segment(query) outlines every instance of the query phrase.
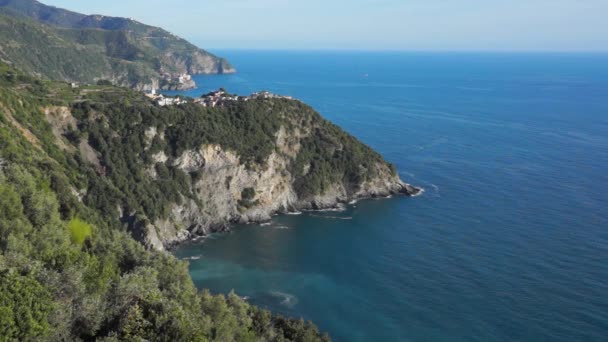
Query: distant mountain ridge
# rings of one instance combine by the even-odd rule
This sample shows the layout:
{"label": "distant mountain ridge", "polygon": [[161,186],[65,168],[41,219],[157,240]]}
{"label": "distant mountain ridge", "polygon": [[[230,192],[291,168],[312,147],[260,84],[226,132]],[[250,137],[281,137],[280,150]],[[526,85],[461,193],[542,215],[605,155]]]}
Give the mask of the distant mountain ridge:
{"label": "distant mountain ridge", "polygon": [[131,87],[139,90],[164,89],[182,89],[194,87],[194,82],[186,75],[199,74],[232,73],[236,70],[224,59],[218,57],[161,28],[145,25],[132,19],[97,15],[86,15],[46,5],[34,0],[0,0],[0,58],[30,73],[56,80],[85,83],[94,83],[100,80],[107,80],[117,85]]}

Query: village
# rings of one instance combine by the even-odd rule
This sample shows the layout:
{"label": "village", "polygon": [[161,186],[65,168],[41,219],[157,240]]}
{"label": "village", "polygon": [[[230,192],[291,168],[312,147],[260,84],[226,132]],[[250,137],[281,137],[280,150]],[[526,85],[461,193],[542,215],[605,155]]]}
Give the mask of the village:
{"label": "village", "polygon": [[204,107],[220,107],[225,105],[228,103],[238,101],[248,101],[252,99],[288,99],[292,101],[293,97],[274,94],[267,91],[255,92],[248,96],[240,96],[227,93],[225,89],[221,88],[217,90],[206,94],[193,100],[178,96],[174,97],[166,96],[158,93],[154,90],[145,94],[149,98],[156,102],[160,106],[167,106],[178,105],[192,102],[200,105]]}

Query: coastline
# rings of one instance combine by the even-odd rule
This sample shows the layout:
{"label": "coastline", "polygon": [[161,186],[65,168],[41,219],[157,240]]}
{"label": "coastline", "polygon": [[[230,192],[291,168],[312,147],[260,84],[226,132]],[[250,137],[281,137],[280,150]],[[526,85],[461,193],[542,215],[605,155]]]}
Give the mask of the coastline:
{"label": "coastline", "polygon": [[305,213],[313,213],[333,211],[343,211],[350,206],[353,206],[361,201],[376,199],[392,199],[395,195],[407,197],[418,197],[423,195],[425,191],[424,188],[413,186],[404,182],[403,191],[380,195],[375,194],[364,196],[355,196],[346,200],[337,200],[333,203],[328,205],[321,205],[318,203],[309,202],[310,206],[304,207],[299,207],[295,206],[286,210],[278,210],[269,214],[269,217],[262,219],[249,219],[244,222],[238,219],[234,219],[222,224],[210,227],[209,231],[203,234],[199,234],[189,231],[189,235],[184,237],[184,239],[170,242],[165,245],[165,251],[171,253],[184,244],[196,243],[204,240],[209,236],[213,234],[224,233],[230,233],[234,224],[251,225],[262,225],[270,223],[273,217],[284,215],[301,215]]}

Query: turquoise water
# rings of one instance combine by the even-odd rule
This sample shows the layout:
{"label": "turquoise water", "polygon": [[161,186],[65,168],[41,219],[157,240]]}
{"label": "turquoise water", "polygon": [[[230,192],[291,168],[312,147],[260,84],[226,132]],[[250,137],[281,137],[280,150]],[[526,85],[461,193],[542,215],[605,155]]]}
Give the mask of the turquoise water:
{"label": "turquoise water", "polygon": [[608,335],[608,55],[544,54],[467,54],[221,51],[240,71],[235,75],[197,77],[200,88],[192,96],[220,87],[243,94],[264,89],[302,99],[396,164],[404,180],[427,189],[422,197],[362,201],[342,212],[305,213],[299,216],[277,216],[269,226],[243,226],[226,235],[216,235],[200,243],[185,245],[175,252],[179,258],[191,257],[191,275],[198,286],[222,293],[234,289],[253,303],[287,315],[312,319],[337,341],[606,341]]}

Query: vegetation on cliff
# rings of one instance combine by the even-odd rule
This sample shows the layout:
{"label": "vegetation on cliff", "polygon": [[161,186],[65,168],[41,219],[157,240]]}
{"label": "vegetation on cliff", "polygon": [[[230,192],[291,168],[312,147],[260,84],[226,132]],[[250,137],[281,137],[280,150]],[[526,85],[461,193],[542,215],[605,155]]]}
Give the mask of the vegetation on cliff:
{"label": "vegetation on cliff", "polygon": [[[136,209],[147,206],[143,186],[122,184],[142,182],[142,163],[128,158],[143,159],[137,153],[145,140],[134,124],[155,117],[159,126],[168,119],[159,114],[176,115],[177,108],[160,113],[159,109],[133,92],[116,88],[96,87],[74,91],[66,84],[39,81],[0,63],[0,340],[74,340],[251,341],[305,341],[328,340],[310,323],[276,316],[250,305],[233,293],[226,296],[197,291],[190,278],[186,264],[165,253],[149,251],[129,236],[127,223],[120,222],[115,212],[122,202],[129,203]],[[47,109],[71,104],[80,118],[74,126],[67,119],[65,131],[58,132],[60,115]],[[100,149],[100,165],[94,165],[84,159],[77,147],[88,140]],[[111,104],[102,100],[117,94],[125,97],[114,111]],[[166,180],[177,183],[190,181],[191,175],[171,175]],[[127,111],[127,102],[150,110],[148,114]],[[145,184],[161,195],[163,183]],[[134,144],[124,155],[113,151]],[[121,136],[107,135],[110,129],[120,129]],[[103,106],[104,114],[94,114]],[[170,148],[180,150],[177,144]]]}
{"label": "vegetation on cliff", "polygon": [[[170,206],[175,203],[180,204],[184,198],[196,199],[198,194],[194,193],[193,182],[204,176],[196,171],[187,174],[174,163],[184,152],[197,149],[206,144],[215,144],[235,152],[249,169],[262,169],[269,155],[278,150],[276,143],[278,130],[284,126],[291,134],[296,130],[308,132],[292,164],[291,169],[298,194],[303,197],[322,194],[333,184],[341,184],[354,190],[365,180],[374,176],[376,163],[386,163],[381,156],[336,126],[325,120],[311,108],[299,101],[282,99],[261,99],[235,102],[229,106],[212,108],[190,103],[178,106],[159,107],[140,94],[126,89],[96,87],[73,92],[74,98],[67,102],[75,120],[64,134],[75,148],[88,143],[96,153],[93,167],[78,155],[80,175],[87,175],[79,189],[85,189],[84,203],[99,210],[107,217],[117,217],[119,208],[126,212],[139,213],[138,218],[150,222],[167,217]],[[243,203],[250,206],[253,195],[243,197]],[[158,163],[155,158],[160,152],[168,159]],[[148,176],[151,166],[156,173],[156,177]]]}
{"label": "vegetation on cliff", "polygon": [[[141,94],[127,89],[101,85],[74,89],[65,83],[38,80],[0,62],[0,335],[9,340],[88,340],[104,337],[110,339],[258,341],[310,341],[327,339],[311,323],[278,317],[250,305],[234,294],[226,296],[197,292],[187,272],[187,265],[166,254],[147,250],[132,238],[132,228],[167,216],[170,205],[188,199],[197,200],[191,184],[204,175],[197,171],[187,173],[172,163],[183,153],[206,144],[216,144],[235,152],[250,170],[263,169],[271,153],[282,153],[276,145],[278,132],[284,128],[290,135],[303,134],[297,155],[292,156],[291,170],[300,195],[317,194],[336,182],[355,188],[365,179],[373,176],[375,163],[385,163],[379,155],[299,101],[283,99],[253,99],[215,108],[190,103],[178,106],[160,107]],[[247,187],[241,195],[244,206],[254,205],[255,190]],[[152,168],[157,177],[149,177]]]}
{"label": "vegetation on cliff", "polygon": [[[177,160],[207,145],[216,145],[238,157],[243,174],[271,170],[284,174],[300,199],[322,194],[338,185],[353,194],[364,182],[377,176],[378,165],[396,175],[381,156],[323,118],[310,107],[298,101],[281,98],[253,98],[247,101],[236,101],[214,108],[194,103],[162,107],[139,92],[111,86],[115,84],[141,89],[158,81],[163,74],[227,72],[233,70],[228,63],[159,28],[147,26],[130,19],[84,15],[40,4],[33,0],[0,0],[0,341],[32,340],[269,341],[329,341],[311,322],[280,317],[247,303],[235,294],[217,295],[195,289],[188,273],[187,264],[166,253],[148,250],[136,240],[143,229],[160,220],[171,220],[171,209],[187,201],[203,206],[201,199],[215,194],[202,192],[194,184],[208,176],[200,164],[192,168],[179,166]],[[240,211],[261,205],[256,188],[249,184],[234,186]],[[268,168],[273,155],[283,158],[282,170]],[[220,186],[230,189],[232,177],[221,176]],[[89,84],[77,87],[56,80]]]}
{"label": "vegetation on cliff", "polygon": [[165,75],[186,73],[190,74],[230,72],[234,70],[226,60],[219,58],[160,28],[145,25],[130,19],[94,15],[88,16],[45,5],[33,0],[0,0],[0,59],[7,61],[24,71],[51,79],[92,84],[101,79],[111,80],[114,84],[136,88],[151,87],[154,83],[158,87],[169,86],[174,81]]}

